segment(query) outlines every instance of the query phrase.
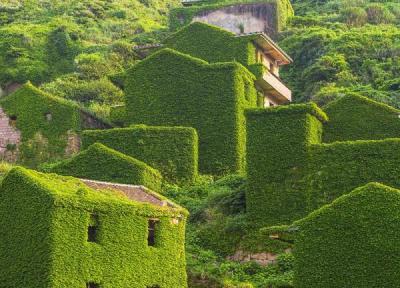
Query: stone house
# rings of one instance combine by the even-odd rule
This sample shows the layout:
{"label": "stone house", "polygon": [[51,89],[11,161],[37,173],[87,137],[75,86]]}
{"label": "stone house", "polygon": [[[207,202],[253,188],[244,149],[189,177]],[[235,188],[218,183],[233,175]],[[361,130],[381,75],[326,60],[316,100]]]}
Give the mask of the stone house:
{"label": "stone house", "polygon": [[0,280],[3,287],[34,287],[38,288],[73,287],[99,288],[104,287],[168,287],[187,288],[186,280],[184,239],[187,211],[159,195],[141,186],[126,185],[77,179],[50,174],[44,174],[22,168],[13,168],[1,182],[0,223]]}
{"label": "stone house", "polygon": [[111,125],[78,106],[78,105],[61,98],[50,95],[38,89],[31,84],[27,83],[13,93],[0,99],[0,157],[6,160],[14,162],[17,160],[21,145],[30,146],[39,141],[49,153],[49,156],[60,157],[71,155],[79,151],[80,143],[78,135],[79,131],[85,129],[102,129],[111,128]]}

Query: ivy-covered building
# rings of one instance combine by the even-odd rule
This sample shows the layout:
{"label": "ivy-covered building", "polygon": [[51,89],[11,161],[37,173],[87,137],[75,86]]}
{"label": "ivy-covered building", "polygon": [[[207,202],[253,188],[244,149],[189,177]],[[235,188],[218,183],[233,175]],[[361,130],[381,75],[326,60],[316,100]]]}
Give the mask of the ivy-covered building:
{"label": "ivy-covered building", "polygon": [[400,187],[400,146],[399,111],[386,105],[356,95],[349,95],[329,104],[323,111],[314,104],[305,104],[284,106],[266,109],[252,109],[247,112],[247,163],[248,185],[246,197],[247,210],[260,224],[269,225],[289,224],[352,190],[371,182],[378,182],[394,187]]}
{"label": "ivy-covered building", "polygon": [[[178,184],[187,184],[192,183],[196,180],[198,173],[198,136],[194,128],[186,127],[172,127],[136,125],[126,128],[118,128],[103,130],[86,130],[81,134],[82,148],[85,149],[96,143],[100,143],[106,146],[145,163],[149,166],[153,167],[159,171],[167,182]],[[120,171],[120,176],[126,179],[127,171]],[[105,175],[97,177],[103,177],[113,172],[107,172]]]}
{"label": "ivy-covered building", "polygon": [[136,186],[84,180],[50,174],[43,174],[22,168],[13,168],[1,182],[0,221],[0,283],[4,287],[48,288],[55,287],[123,288],[128,287],[169,287],[186,288],[184,234],[187,211],[159,195],[140,186]]}
{"label": "ivy-covered building", "polygon": [[19,151],[18,156],[23,163],[30,166],[35,166],[41,162],[51,159],[58,159],[73,154],[79,150],[79,141],[76,134],[83,129],[91,129],[95,128],[100,129],[110,128],[112,126],[84,110],[76,104],[67,100],[47,94],[35,87],[28,82],[15,92],[1,99],[0,104],[2,117],[0,129],[1,140],[0,145],[3,157],[8,150]]}
{"label": "ivy-covered building", "polygon": [[183,26],[195,21],[206,23],[220,27],[237,34],[257,32],[263,32],[274,36],[285,28],[290,17],[294,16],[294,11],[289,0],[270,0],[254,1],[250,0],[242,1],[233,0],[227,1],[205,0],[183,0],[182,3],[184,7],[172,9],[170,16],[170,29],[174,31]]}
{"label": "ivy-covered building", "polygon": [[295,267],[294,280],[294,288],[331,288],[374,287],[391,288],[400,286],[400,281],[398,274],[400,267],[400,260],[394,255],[399,255],[400,251],[399,243],[400,239],[400,224],[398,220],[400,216],[400,190],[375,183],[370,183],[338,198],[332,203],[317,210],[286,228],[281,230],[292,235],[294,242]]}
{"label": "ivy-covered building", "polygon": [[202,173],[211,174],[221,174],[238,171],[243,171],[245,162],[245,124],[244,109],[251,107],[257,107],[257,92],[254,86],[255,76],[242,65],[236,62],[218,63],[209,63],[198,58],[167,48],[157,52],[134,66],[127,71],[125,87],[126,99],[126,115],[128,124],[143,124],[157,126],[180,126],[193,127],[197,131],[199,138],[199,168]]}
{"label": "ivy-covered building", "polygon": [[265,33],[259,32],[236,35],[226,30],[214,26],[199,22],[194,22],[173,34],[163,42],[163,47],[167,47],[204,60],[210,63],[229,62],[238,62],[244,66],[256,76],[255,86],[262,99],[260,99],[264,107],[280,105],[289,103],[292,99],[292,95],[291,91],[280,78],[279,71],[282,66],[292,63],[290,56],[283,50]]}

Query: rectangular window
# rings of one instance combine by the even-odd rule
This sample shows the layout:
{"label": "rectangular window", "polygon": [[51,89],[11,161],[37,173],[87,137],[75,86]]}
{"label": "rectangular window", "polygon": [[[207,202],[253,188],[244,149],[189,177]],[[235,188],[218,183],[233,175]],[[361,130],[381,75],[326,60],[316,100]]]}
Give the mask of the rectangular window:
{"label": "rectangular window", "polygon": [[159,223],[159,220],[157,219],[149,219],[148,222],[148,246],[156,246],[156,239],[157,227]]}
{"label": "rectangular window", "polygon": [[94,243],[98,242],[98,216],[95,214],[91,214],[90,216],[88,228],[87,233],[87,241],[90,242],[94,242]]}

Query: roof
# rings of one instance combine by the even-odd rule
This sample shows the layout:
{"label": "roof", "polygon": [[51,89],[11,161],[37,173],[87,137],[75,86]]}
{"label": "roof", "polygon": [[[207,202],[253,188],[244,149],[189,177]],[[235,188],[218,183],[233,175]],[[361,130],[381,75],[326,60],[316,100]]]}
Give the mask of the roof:
{"label": "roof", "polygon": [[[144,206],[136,206],[135,204],[149,204],[159,211],[170,211],[174,214],[184,215],[188,214],[186,210],[170,201],[157,193],[153,192],[142,186],[126,185],[97,181],[81,179],[53,174],[42,173],[21,167],[16,167],[11,170],[2,181],[2,185],[6,185],[10,184],[13,189],[18,189],[18,185],[29,185],[36,188],[42,193],[44,193],[58,200],[53,202],[56,205],[60,205],[65,208],[67,204],[77,207],[82,207],[82,201],[89,201],[92,203],[97,203],[96,206],[101,206],[105,209],[109,209],[111,204],[124,205],[128,205],[136,208],[139,213]],[[18,195],[18,193],[13,193],[13,195]]]}
{"label": "roof", "polygon": [[261,48],[263,49],[264,53],[265,53],[272,56],[272,57],[280,62],[279,65],[285,65],[289,64],[293,62],[293,60],[283,49],[278,46],[278,44],[273,41],[268,35],[263,32],[254,32],[252,33],[246,33],[235,36],[238,37],[255,37],[253,41],[257,45]]}
{"label": "roof", "polygon": [[122,192],[125,196],[131,200],[144,203],[147,203],[158,206],[163,207],[179,208],[179,206],[158,194],[150,190],[143,186],[139,185],[135,185],[121,184],[99,181],[90,180],[86,179],[79,179],[84,183],[91,188],[97,190],[114,190],[120,192]]}

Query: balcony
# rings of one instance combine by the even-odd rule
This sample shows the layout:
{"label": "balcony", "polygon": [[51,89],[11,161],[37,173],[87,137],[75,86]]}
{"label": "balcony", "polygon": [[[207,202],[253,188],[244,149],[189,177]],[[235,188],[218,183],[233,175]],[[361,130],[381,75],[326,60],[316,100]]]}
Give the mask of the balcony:
{"label": "balcony", "polygon": [[257,85],[263,90],[264,94],[267,98],[271,98],[275,103],[280,104],[284,104],[292,101],[292,93],[290,89],[285,86],[279,78],[269,71],[266,71],[261,78],[256,81]]}

